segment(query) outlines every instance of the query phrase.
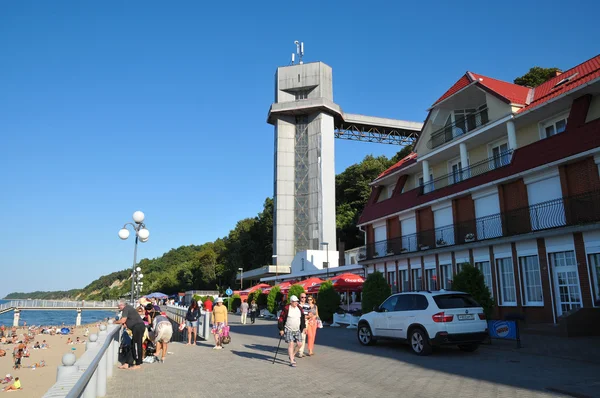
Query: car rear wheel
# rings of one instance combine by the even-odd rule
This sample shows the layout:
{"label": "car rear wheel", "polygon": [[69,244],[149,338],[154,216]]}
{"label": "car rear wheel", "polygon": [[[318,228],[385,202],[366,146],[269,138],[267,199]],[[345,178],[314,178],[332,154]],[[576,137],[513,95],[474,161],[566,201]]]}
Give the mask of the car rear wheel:
{"label": "car rear wheel", "polygon": [[357,332],[358,339],[360,343],[361,344],[367,346],[373,345],[376,341],[372,334],[371,328],[370,328],[368,324],[364,323],[359,325]]}
{"label": "car rear wheel", "polygon": [[459,349],[466,352],[472,352],[476,351],[479,347],[479,344],[475,343],[471,344],[464,344],[458,345]]}
{"label": "car rear wheel", "polygon": [[421,356],[430,355],[432,351],[432,348],[427,335],[421,328],[416,328],[411,331],[410,335],[409,342],[411,348],[414,353]]}

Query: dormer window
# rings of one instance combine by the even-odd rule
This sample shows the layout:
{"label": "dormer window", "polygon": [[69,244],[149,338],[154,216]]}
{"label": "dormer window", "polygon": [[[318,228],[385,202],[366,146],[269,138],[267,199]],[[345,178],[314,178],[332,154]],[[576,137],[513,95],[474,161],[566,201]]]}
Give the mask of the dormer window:
{"label": "dormer window", "polygon": [[574,74],[569,76],[563,79],[562,79],[554,85],[553,89],[557,88],[567,83],[577,76],[579,74],[577,73]]}

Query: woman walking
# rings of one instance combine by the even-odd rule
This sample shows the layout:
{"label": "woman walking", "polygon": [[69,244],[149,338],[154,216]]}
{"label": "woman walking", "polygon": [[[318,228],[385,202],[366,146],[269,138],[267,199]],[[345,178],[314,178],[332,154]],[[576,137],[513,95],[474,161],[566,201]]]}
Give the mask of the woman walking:
{"label": "woman walking", "polygon": [[187,346],[192,344],[192,333],[193,335],[193,343],[195,346],[197,336],[198,322],[200,315],[200,310],[198,305],[195,299],[192,299],[191,303],[188,309],[186,316],[186,322],[188,338]]}
{"label": "woman walking", "polygon": [[316,304],[316,301],[313,296],[308,296],[308,304],[309,308],[307,312],[307,317],[308,321],[307,328],[307,339],[308,355],[311,356],[313,355],[313,351],[319,319],[318,308]]}
{"label": "woman walking", "polygon": [[250,308],[251,322],[253,325],[255,322],[256,317],[258,310],[258,305],[257,305],[255,300],[252,300]]}
{"label": "woman walking", "polygon": [[223,349],[222,345],[223,329],[228,326],[227,312],[227,308],[223,304],[223,300],[220,296],[216,300],[216,305],[213,309],[212,316],[212,333],[214,334],[215,342],[215,347],[212,349]]}

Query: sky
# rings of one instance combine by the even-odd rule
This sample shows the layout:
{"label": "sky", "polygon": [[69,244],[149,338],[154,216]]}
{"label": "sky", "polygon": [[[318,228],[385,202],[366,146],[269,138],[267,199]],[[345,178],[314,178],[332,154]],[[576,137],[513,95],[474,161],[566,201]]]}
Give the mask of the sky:
{"label": "sky", "polygon": [[[423,122],[428,107],[468,70],[510,82],[533,66],[568,68],[597,55],[599,2],[531,2],[450,2],[344,1],[344,6],[332,1],[275,2],[121,1],[86,2],[9,0],[0,2],[0,238],[0,298],[11,291],[62,290],[82,287],[102,275],[132,266],[134,240],[121,241],[116,234],[136,210],[145,211],[150,240],[138,248],[140,258],[154,258],[180,245],[199,244],[226,236],[239,220],[261,212],[264,199],[273,195],[273,127],[265,122],[272,99],[275,69],[289,64],[296,39],[305,42],[305,62],[322,61],[334,68],[334,100],[346,112]],[[396,146],[337,140],[335,153],[336,173],[370,154],[392,156],[400,149]]]}

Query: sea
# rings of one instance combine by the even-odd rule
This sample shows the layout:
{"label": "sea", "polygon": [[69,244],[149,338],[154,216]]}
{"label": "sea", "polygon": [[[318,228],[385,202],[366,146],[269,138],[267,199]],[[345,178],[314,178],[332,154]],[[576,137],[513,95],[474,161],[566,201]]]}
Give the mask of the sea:
{"label": "sea", "polygon": [[[23,322],[27,322],[27,325],[60,326],[64,323],[66,325],[75,325],[77,315],[76,310],[21,310],[19,326],[23,326]],[[117,311],[87,310],[82,310],[82,324],[94,323],[107,318],[115,318]],[[0,315],[0,325],[13,326],[13,311],[8,312]],[[11,300],[0,300],[0,305],[10,301]]]}

